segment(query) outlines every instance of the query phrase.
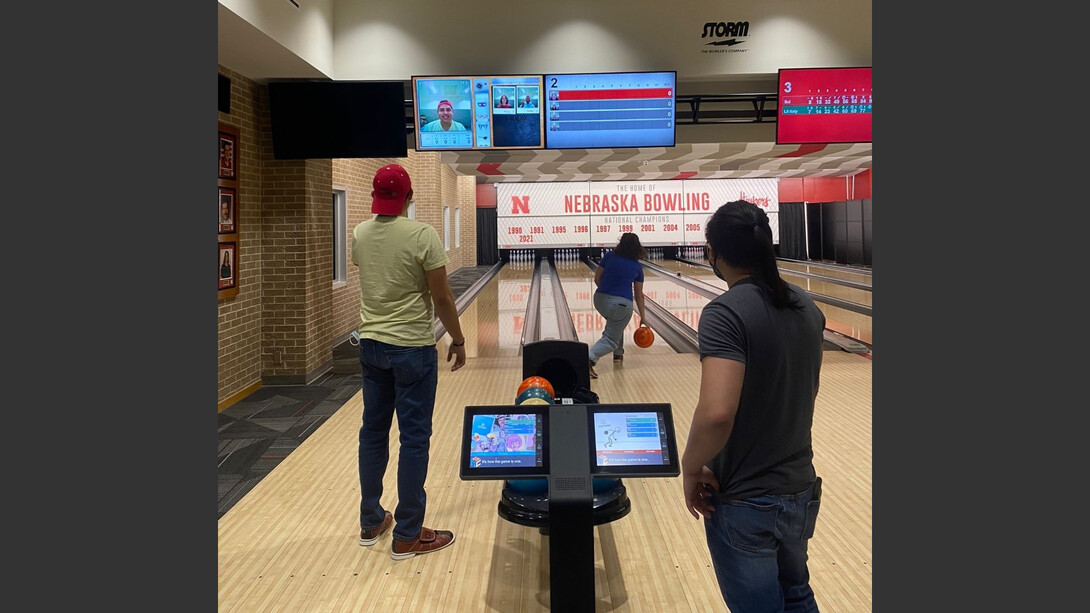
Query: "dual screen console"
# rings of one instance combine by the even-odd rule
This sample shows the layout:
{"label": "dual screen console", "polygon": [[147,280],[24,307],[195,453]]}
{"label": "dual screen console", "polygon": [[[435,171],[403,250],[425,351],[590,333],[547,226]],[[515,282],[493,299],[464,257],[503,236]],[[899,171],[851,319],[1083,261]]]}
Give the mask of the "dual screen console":
{"label": "dual screen console", "polygon": [[[594,477],[669,477],[681,474],[670,404],[663,403],[647,404],[519,405],[466,406],[462,431],[460,477],[464,480],[546,477],[553,473],[558,457],[586,459],[587,475]],[[557,437],[554,422],[560,419],[559,408],[574,416],[562,418],[575,421],[564,427],[583,427],[587,437]]]}
{"label": "dual screen console", "polygon": [[548,478],[548,514],[551,609],[573,613],[591,613],[595,610],[594,587],[593,502],[592,477],[673,477],[681,474],[670,404],[665,403],[638,404],[530,404],[465,407],[461,446],[460,478],[465,479],[493,479]]}

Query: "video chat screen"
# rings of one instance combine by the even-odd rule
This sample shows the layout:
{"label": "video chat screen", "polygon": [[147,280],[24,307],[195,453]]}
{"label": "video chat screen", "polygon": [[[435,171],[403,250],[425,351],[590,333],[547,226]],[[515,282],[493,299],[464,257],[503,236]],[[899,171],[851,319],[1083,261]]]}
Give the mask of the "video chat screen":
{"label": "video chat screen", "polygon": [[544,148],[544,127],[542,105],[542,75],[517,75],[491,76],[413,76],[412,81],[414,111],[416,119],[417,151]]}

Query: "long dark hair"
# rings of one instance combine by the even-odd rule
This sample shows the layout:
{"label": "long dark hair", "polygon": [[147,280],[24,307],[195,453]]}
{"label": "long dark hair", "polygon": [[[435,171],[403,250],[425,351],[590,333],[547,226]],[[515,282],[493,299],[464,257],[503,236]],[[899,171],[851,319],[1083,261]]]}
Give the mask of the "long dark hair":
{"label": "long dark hair", "polygon": [[618,255],[629,259],[636,260],[646,257],[647,252],[640,242],[638,235],[630,232],[625,232],[620,238],[614,252]]}
{"label": "long dark hair", "polygon": [[772,304],[777,308],[802,307],[792,299],[788,286],[779,275],[768,216],[761,208],[747,201],[739,200],[729,202],[719,207],[705,225],[705,237],[717,257],[736,268],[748,270],[755,281],[770,293]]}

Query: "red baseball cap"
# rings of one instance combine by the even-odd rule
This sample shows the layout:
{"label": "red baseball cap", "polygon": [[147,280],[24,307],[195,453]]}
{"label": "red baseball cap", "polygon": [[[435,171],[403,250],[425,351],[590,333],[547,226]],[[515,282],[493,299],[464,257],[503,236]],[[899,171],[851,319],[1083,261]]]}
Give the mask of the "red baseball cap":
{"label": "red baseball cap", "polygon": [[406,197],[411,197],[413,192],[410,177],[403,167],[397,164],[388,164],[377,171],[373,180],[372,202],[371,213],[382,215],[400,215],[405,205]]}

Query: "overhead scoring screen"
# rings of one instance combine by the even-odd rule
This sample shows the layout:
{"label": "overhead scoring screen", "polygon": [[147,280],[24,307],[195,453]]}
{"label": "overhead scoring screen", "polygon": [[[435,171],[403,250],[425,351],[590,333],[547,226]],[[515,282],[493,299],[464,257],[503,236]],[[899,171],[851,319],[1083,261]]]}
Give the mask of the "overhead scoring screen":
{"label": "overhead scoring screen", "polygon": [[676,99],[676,71],[654,72],[556,74],[545,74],[545,90],[547,101],[546,149],[675,146],[676,124],[674,114]]}
{"label": "overhead scoring screen", "polygon": [[778,74],[778,104],[776,130],[776,144],[872,143],[872,69],[868,67],[851,68],[817,68],[779,69]]}

